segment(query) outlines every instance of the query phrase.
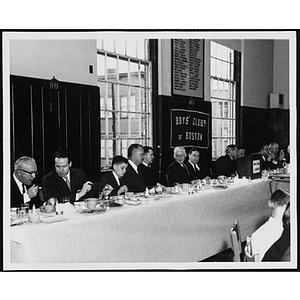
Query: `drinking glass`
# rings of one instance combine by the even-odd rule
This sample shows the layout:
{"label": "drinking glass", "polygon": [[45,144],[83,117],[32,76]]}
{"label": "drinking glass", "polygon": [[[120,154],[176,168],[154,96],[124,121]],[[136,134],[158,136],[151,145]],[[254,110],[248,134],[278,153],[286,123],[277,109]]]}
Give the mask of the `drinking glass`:
{"label": "drinking glass", "polygon": [[24,220],[28,217],[29,208],[29,204],[21,204],[21,219]]}

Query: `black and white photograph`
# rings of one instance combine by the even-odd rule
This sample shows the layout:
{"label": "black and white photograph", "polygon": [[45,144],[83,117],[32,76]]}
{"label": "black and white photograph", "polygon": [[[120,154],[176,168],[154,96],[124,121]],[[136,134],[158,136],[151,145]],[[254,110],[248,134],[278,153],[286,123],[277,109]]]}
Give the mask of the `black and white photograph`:
{"label": "black and white photograph", "polygon": [[79,32],[45,31],[3,32],[4,139],[4,198],[4,270],[111,270],[134,269],[144,270],[171,269],[292,269],[297,267],[296,208],[296,34],[292,31],[230,31],[226,32],[198,31],[122,31],[87,31]]}
{"label": "black and white photograph", "polygon": [[[3,149],[3,271],[1,280],[11,299],[41,297],[48,299],[67,296],[76,299],[93,297],[143,299],[206,299],[241,297],[248,299],[255,297],[279,299],[293,295],[295,274],[298,270],[297,173],[297,30],[260,26],[259,18],[249,28],[242,25],[243,14],[237,14],[226,23],[227,28],[235,28],[238,23],[241,29],[215,29],[197,19],[180,24],[190,29],[168,29],[172,26],[156,11],[155,24],[144,30],[147,19],[141,9],[126,29],[126,21],[115,26],[118,13],[113,17],[109,10],[101,9],[95,26],[77,22],[79,18],[60,26],[64,18],[54,2],[48,4],[55,12],[43,16],[52,20],[49,29],[31,24],[42,24],[42,15],[36,15],[17,27],[12,17],[5,28],[21,28],[2,31]],[[98,22],[107,13],[107,20],[102,27]],[[62,4],[61,11],[67,12],[69,8]]]}

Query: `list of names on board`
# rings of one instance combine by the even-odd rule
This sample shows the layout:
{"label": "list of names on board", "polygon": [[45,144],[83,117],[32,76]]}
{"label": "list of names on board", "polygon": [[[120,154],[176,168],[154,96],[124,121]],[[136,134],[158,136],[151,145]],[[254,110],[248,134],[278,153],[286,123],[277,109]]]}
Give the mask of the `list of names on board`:
{"label": "list of names on board", "polygon": [[193,97],[198,97],[203,98],[203,40],[197,39],[174,39],[173,42],[173,94],[188,96]]}

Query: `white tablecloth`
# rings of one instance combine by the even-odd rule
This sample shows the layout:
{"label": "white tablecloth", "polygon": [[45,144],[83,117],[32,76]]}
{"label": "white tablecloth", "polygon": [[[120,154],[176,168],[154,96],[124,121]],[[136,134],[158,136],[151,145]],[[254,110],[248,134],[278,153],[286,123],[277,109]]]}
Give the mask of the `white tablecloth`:
{"label": "white tablecloth", "polygon": [[265,222],[269,215],[267,203],[270,196],[270,182],[257,179],[250,182],[241,182],[231,184],[228,189],[222,190],[209,189],[190,195],[186,192],[166,198],[136,206],[125,205],[121,207],[115,207],[100,215],[85,215],[77,213],[64,216],[69,220],[56,223],[26,224],[10,228],[11,254],[11,263],[69,263],[154,262],[196,262],[204,259],[230,247],[230,240],[229,231],[235,219],[239,220],[243,240]]}

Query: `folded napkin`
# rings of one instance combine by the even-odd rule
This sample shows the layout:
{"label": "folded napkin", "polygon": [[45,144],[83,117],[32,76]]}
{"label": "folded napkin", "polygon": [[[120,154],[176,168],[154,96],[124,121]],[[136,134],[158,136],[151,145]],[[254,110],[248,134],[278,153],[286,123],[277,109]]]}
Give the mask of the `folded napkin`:
{"label": "folded napkin", "polygon": [[56,206],[56,212],[61,213],[59,212],[70,213],[74,213],[75,211],[75,210],[74,206],[70,203],[69,202],[67,203],[58,203]]}

